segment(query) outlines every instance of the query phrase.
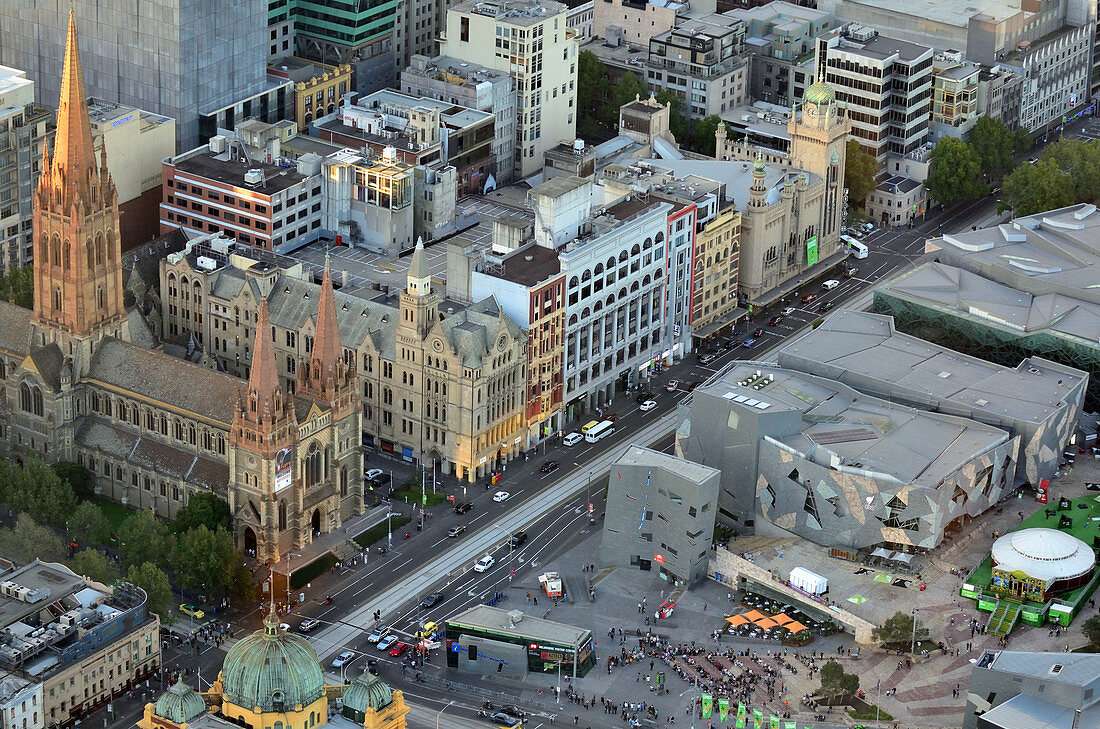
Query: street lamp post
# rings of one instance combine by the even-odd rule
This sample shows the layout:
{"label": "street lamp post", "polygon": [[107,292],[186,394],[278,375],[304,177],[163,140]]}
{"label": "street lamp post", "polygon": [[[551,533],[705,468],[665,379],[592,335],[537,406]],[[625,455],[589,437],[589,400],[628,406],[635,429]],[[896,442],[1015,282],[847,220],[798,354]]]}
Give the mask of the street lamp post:
{"label": "street lamp post", "polygon": [[387,549],[392,549],[392,530],[391,526],[392,506],[392,501],[387,513]]}
{"label": "street lamp post", "polygon": [[439,711],[437,715],[436,724],[436,729],[439,729],[441,716],[444,711],[456,702],[452,700]]}
{"label": "street lamp post", "polygon": [[919,609],[916,605],[912,609],[913,620],[911,644],[911,659],[915,657],[915,641],[917,621],[917,617]]}
{"label": "street lamp post", "polygon": [[302,555],[288,551],[287,556],[286,585],[287,601],[287,607],[288,615],[290,610],[291,600],[291,557],[297,556],[299,557]]}

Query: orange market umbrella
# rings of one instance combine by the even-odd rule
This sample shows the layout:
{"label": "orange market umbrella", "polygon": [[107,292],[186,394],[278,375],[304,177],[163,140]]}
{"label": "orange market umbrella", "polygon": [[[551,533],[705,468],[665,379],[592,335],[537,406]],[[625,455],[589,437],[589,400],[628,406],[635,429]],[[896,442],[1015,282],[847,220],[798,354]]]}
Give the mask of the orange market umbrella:
{"label": "orange market umbrella", "polygon": [[726,621],[730,623],[735,626],[739,626],[751,622],[742,615],[734,615],[726,618]]}
{"label": "orange market umbrella", "polygon": [[785,625],[789,623],[795,622],[793,618],[781,613],[781,614],[774,616],[773,619],[780,625]]}
{"label": "orange market umbrella", "polygon": [[806,626],[805,626],[800,623],[796,622],[792,622],[784,626],[793,634],[806,630]]}
{"label": "orange market umbrella", "polygon": [[771,628],[778,627],[778,623],[770,618],[765,617],[757,621],[755,621],[755,625],[765,629],[769,629]]}
{"label": "orange market umbrella", "polygon": [[743,617],[747,620],[751,622],[755,622],[766,617],[766,616],[756,610],[751,610],[748,612],[743,614]]}

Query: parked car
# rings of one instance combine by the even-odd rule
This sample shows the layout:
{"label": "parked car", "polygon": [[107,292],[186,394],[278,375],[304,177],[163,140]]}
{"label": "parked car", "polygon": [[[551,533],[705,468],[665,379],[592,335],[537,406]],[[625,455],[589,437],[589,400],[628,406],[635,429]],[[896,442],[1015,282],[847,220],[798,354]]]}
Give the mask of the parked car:
{"label": "parked car", "polygon": [[436,592],[427,596],[421,603],[421,607],[425,609],[429,609],[441,601],[444,597],[443,593]]}
{"label": "parked car", "polygon": [[381,488],[390,485],[391,481],[391,474],[384,472],[368,480],[368,482],[372,488]]}
{"label": "parked car", "polygon": [[653,409],[657,407],[657,402],[652,400],[648,400],[641,404],[640,409],[643,411],[648,411]]}
{"label": "parked car", "polygon": [[394,644],[398,642],[398,636],[391,634],[386,636],[383,640],[378,643],[377,647],[379,651],[388,651]]}
{"label": "parked car", "polygon": [[541,465],[539,469],[541,473],[546,474],[552,473],[557,470],[559,466],[558,462],[552,460],[548,460]]}
{"label": "parked car", "polygon": [[709,352],[711,353],[702,354],[697,358],[698,363],[705,366],[710,364],[716,360],[719,355],[713,352]]}
{"label": "parked car", "polygon": [[297,630],[299,633],[306,634],[315,629],[321,622],[316,619],[308,618],[299,623]]}
{"label": "parked car", "polygon": [[470,502],[461,502],[454,507],[454,511],[459,514],[465,514],[473,508],[473,504]]}
{"label": "parked car", "polygon": [[184,603],[179,605],[179,611],[184,614],[192,617],[195,619],[200,620],[205,617],[205,612],[201,609],[198,608],[193,605]]}
{"label": "parked car", "polygon": [[356,654],[354,651],[343,651],[335,658],[334,658],[331,664],[333,668],[341,668],[355,658]]}
{"label": "parked car", "polygon": [[510,493],[505,491],[497,491],[493,497],[493,501],[499,503],[506,501],[510,497]]}
{"label": "parked car", "polygon": [[517,531],[511,535],[511,539],[510,541],[513,548],[519,547],[527,541],[528,535],[523,531]]}
{"label": "parked car", "polygon": [[485,572],[495,564],[495,559],[490,555],[485,555],[474,564],[473,570],[476,572],[481,573]]}
{"label": "parked car", "polygon": [[384,470],[379,468],[373,468],[365,471],[364,476],[365,480],[373,482],[377,478],[384,474]]}
{"label": "parked car", "polygon": [[467,529],[466,525],[457,525],[450,528],[447,533],[447,537],[452,538],[456,538],[462,535]]}
{"label": "parked car", "polygon": [[690,392],[695,390],[699,386],[704,382],[696,380],[689,383],[686,389]]}
{"label": "parked car", "polygon": [[818,298],[817,294],[810,293],[805,295],[801,299],[802,303],[806,304],[810,303],[814,301]]}
{"label": "parked car", "polygon": [[768,321],[769,326],[777,326],[784,321],[785,317],[782,315],[777,315],[773,317]]}
{"label": "parked car", "polygon": [[570,433],[563,438],[563,444],[570,447],[582,441],[584,437],[578,433],[574,432]]}
{"label": "parked car", "polygon": [[398,641],[390,650],[390,655],[394,657],[398,657],[407,652],[410,646],[406,643],[402,641]]}
{"label": "parked car", "polygon": [[831,309],[835,307],[835,302],[831,301],[827,301],[822,303],[818,310],[821,313],[827,312],[831,310]]}
{"label": "parked car", "polygon": [[675,392],[680,383],[679,381],[674,379],[669,382],[665,387],[666,391],[671,392]]}

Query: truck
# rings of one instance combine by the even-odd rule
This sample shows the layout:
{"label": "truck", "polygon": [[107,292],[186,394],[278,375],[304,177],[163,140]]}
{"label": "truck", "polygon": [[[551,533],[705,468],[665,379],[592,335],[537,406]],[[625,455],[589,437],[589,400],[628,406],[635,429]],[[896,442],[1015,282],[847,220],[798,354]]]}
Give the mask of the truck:
{"label": "truck", "polygon": [[554,571],[550,571],[538,576],[538,580],[549,598],[561,598],[563,591],[563,583],[558,572]]}

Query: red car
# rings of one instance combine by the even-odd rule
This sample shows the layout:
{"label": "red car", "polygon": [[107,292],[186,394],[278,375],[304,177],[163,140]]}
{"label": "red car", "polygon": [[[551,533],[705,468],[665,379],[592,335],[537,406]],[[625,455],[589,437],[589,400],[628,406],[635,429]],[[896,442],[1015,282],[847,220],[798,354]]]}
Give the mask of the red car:
{"label": "red car", "polygon": [[394,646],[390,651],[390,655],[396,657],[401,655],[409,650],[410,646],[406,643],[402,642],[397,642]]}
{"label": "red car", "polygon": [[804,304],[810,303],[814,301],[818,298],[817,294],[811,294],[804,295],[801,300]]}

